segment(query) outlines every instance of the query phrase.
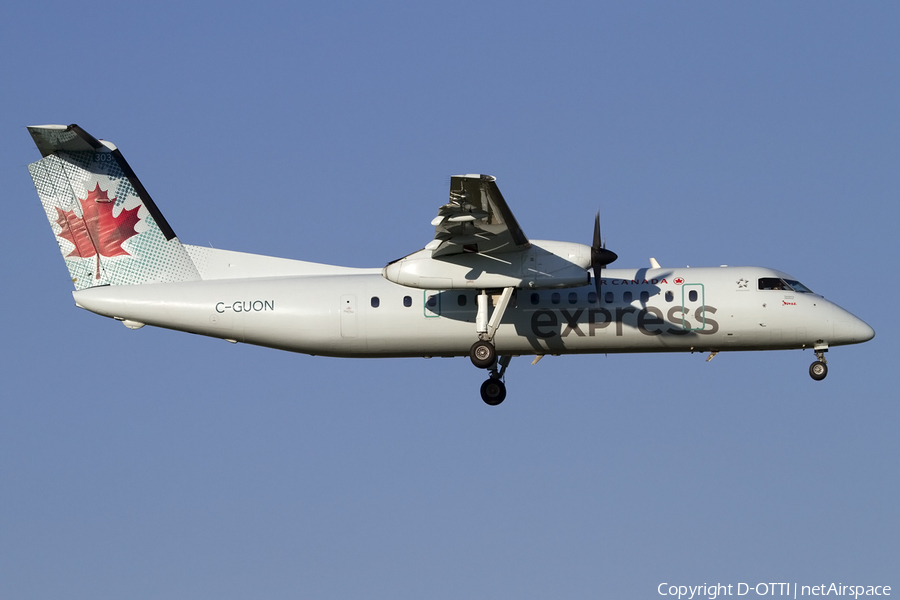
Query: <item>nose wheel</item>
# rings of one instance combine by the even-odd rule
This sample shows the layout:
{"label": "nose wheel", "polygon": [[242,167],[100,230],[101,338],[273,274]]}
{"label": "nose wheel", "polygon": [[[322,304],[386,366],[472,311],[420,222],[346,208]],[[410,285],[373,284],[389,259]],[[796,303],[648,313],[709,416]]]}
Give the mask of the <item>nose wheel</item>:
{"label": "nose wheel", "polygon": [[809,372],[812,379],[817,381],[821,381],[827,376],[828,370],[825,358],[824,357],[824,349],[816,349],[817,360],[810,365]]}
{"label": "nose wheel", "polygon": [[811,364],[809,370],[810,376],[817,381],[823,380],[827,375],[828,370],[825,362],[821,361],[816,361]]}

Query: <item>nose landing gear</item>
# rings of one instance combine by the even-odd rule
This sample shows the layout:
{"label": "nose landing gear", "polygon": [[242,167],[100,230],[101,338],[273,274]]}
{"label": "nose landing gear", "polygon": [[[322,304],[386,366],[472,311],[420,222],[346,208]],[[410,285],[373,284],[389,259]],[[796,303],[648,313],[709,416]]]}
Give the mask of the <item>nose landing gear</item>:
{"label": "nose landing gear", "polygon": [[824,357],[824,352],[827,351],[827,346],[817,346],[815,349],[817,360],[810,365],[809,372],[810,375],[813,380],[820,381],[824,379],[827,375],[828,370],[827,366],[827,362]]}
{"label": "nose landing gear", "polygon": [[809,371],[810,375],[814,380],[818,381],[822,380],[826,377],[827,373],[827,364],[823,361],[814,361],[810,366]]}

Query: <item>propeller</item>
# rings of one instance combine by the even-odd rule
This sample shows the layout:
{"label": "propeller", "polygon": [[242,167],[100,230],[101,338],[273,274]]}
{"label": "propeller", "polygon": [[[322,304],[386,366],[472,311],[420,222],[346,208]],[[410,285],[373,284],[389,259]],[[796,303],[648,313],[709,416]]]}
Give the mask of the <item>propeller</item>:
{"label": "propeller", "polygon": [[615,253],[605,248],[605,244],[601,243],[600,222],[600,216],[598,212],[595,218],[593,240],[591,251],[591,265],[593,272],[596,291],[599,300],[601,296],[601,271],[609,264],[613,262],[618,258]]}

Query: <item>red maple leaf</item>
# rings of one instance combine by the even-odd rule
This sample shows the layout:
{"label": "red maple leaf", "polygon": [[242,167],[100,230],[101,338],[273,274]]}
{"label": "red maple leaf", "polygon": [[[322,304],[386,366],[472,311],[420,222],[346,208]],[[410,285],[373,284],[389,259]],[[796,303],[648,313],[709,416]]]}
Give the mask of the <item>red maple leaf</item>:
{"label": "red maple leaf", "polygon": [[99,259],[101,255],[107,257],[130,255],[120,246],[124,241],[137,234],[134,227],[139,221],[137,214],[140,207],[136,207],[130,210],[121,210],[118,216],[114,217],[112,213],[116,198],[110,199],[106,191],[100,189],[98,182],[95,189],[89,192],[86,199],[78,199],[82,209],[82,217],[78,217],[74,210],[64,211],[56,207],[58,215],[57,224],[62,228],[58,236],[72,243],[76,248],[66,256],[86,258],[96,256],[97,265],[96,272],[96,279],[100,279]]}

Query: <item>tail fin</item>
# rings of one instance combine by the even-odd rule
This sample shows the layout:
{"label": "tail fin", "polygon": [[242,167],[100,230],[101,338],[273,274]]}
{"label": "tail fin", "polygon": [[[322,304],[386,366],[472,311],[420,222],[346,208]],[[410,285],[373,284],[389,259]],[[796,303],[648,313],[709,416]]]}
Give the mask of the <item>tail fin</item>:
{"label": "tail fin", "polygon": [[75,124],[69,126],[51,125],[27,127],[43,157],[28,167],[76,289],[105,285],[117,285],[200,280],[198,270],[166,221],[117,148],[109,142],[97,140]]}

